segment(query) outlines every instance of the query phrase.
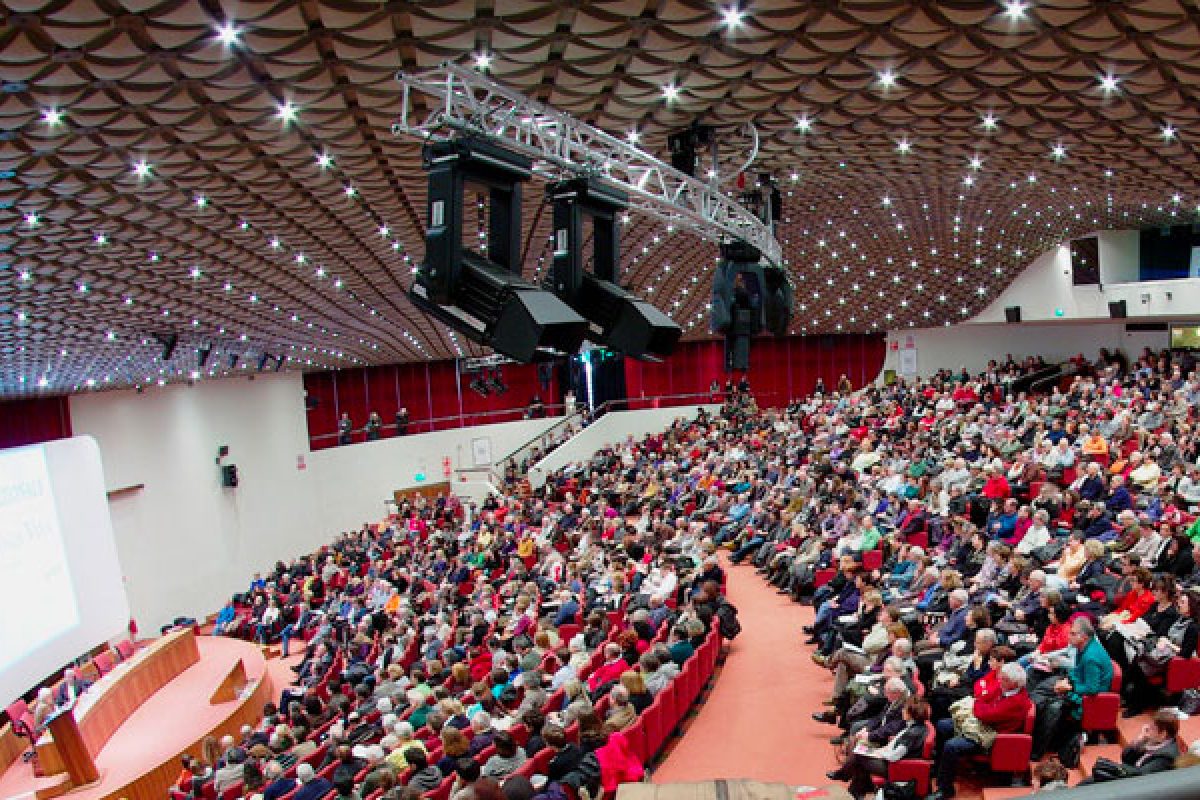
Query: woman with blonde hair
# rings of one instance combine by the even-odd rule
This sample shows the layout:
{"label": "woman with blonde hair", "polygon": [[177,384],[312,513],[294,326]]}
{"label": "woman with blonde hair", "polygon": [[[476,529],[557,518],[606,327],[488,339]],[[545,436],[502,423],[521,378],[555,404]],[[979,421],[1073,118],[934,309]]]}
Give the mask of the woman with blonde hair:
{"label": "woman with blonde hair", "polygon": [[653,703],[653,697],[647,689],[643,675],[640,671],[629,670],[621,674],[619,681],[628,693],[629,701],[637,714],[641,713]]}

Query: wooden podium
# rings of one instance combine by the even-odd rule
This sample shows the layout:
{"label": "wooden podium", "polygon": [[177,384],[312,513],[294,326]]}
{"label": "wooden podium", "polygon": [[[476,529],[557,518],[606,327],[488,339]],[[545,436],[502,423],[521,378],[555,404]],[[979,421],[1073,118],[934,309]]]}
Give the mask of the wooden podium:
{"label": "wooden podium", "polygon": [[53,717],[49,722],[48,727],[59,755],[74,787],[82,786],[98,780],[99,775],[92,756],[77,723],[72,709],[68,709]]}

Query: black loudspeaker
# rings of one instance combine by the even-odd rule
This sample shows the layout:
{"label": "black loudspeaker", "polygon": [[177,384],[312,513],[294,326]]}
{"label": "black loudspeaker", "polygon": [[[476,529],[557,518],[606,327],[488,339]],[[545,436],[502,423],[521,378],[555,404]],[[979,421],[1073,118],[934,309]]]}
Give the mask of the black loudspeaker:
{"label": "black loudspeaker", "polygon": [[1114,319],[1123,319],[1127,317],[1127,308],[1125,300],[1109,302],[1108,306],[1110,317]]}
{"label": "black loudspeaker", "polygon": [[226,465],[221,468],[222,476],[222,486],[226,488],[234,488],[238,486],[238,474],[236,465]]}
{"label": "black loudspeaker", "polygon": [[591,333],[611,348],[636,358],[669,356],[682,334],[682,329],[667,316],[652,305],[637,298],[615,284],[584,273],[581,297],[587,298],[588,316]]}
{"label": "black loudspeaker", "polygon": [[1072,274],[1073,285],[1098,285],[1100,281],[1098,237],[1093,236],[1075,240],[1070,243],[1070,250]]}
{"label": "black loudspeaker", "polygon": [[556,296],[524,280],[519,276],[473,253],[463,254],[453,300],[454,307],[433,302],[419,272],[409,294],[415,305],[451,327],[464,333],[470,338],[522,363],[530,363],[539,350],[548,349],[562,353],[574,353],[587,335],[587,322]]}
{"label": "black loudspeaker", "polygon": [[1005,312],[1006,322],[1010,324],[1021,323],[1021,307],[1017,306],[1005,307]]}

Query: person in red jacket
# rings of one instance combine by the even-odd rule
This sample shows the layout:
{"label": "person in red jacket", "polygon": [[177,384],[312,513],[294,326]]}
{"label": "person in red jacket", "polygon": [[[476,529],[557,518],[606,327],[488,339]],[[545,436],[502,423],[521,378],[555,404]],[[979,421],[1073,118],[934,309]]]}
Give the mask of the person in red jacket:
{"label": "person in red jacket", "polygon": [[610,642],[605,645],[605,662],[598,667],[587,679],[588,688],[592,691],[608,682],[618,680],[622,673],[629,670],[630,666],[621,656],[622,651],[620,645],[614,642]]}
{"label": "person in red jacket", "polygon": [[1012,492],[1010,484],[1004,474],[990,465],[984,467],[985,474],[987,477],[981,493],[990,500],[1005,499],[1012,496]]}
{"label": "person in red jacket", "polygon": [[[1023,729],[1032,702],[1026,690],[1026,675],[1024,669],[1015,662],[1010,662],[1000,669],[1000,693],[989,699],[976,699],[972,710],[980,722],[999,733],[1019,732]],[[959,760],[968,755],[983,752],[983,747],[976,742],[963,736],[952,735],[942,746],[936,765],[936,784],[938,790],[928,800],[941,800],[954,797],[955,793],[954,783]],[[945,731],[945,723],[949,723],[949,730],[953,733],[953,722],[944,719],[938,726],[939,740]]]}

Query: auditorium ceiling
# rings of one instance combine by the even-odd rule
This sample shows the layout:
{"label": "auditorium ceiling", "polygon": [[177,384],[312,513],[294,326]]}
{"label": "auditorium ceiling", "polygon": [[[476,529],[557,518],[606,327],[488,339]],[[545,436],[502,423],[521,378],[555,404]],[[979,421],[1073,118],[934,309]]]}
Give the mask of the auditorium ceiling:
{"label": "auditorium ceiling", "polygon": [[[716,127],[734,157],[741,125],[753,121],[762,139],[754,172],[772,172],[784,192],[784,218],[778,235],[796,288],[795,333],[867,331],[954,323],[984,308],[1039,252],[1095,229],[1191,223],[1200,209],[1196,144],[1200,139],[1200,13],[1194,3],[1174,1],[903,2],[888,0],[749,0],[738,6],[705,0],[386,0],[238,0],[5,0],[0,33],[0,395],[85,390],[265,369],[316,369],[484,354],[414,308],[404,295],[423,250],[425,187],[418,144],[390,132],[400,103],[395,73],[459,62],[666,158],[666,137],[695,121]],[[716,246],[634,215],[623,230],[623,282],[670,314],[692,339],[708,336],[705,319]],[[549,256],[549,219],[540,191],[528,191],[525,204],[525,272],[539,278]],[[163,342],[174,335],[178,346],[165,364]]]}

